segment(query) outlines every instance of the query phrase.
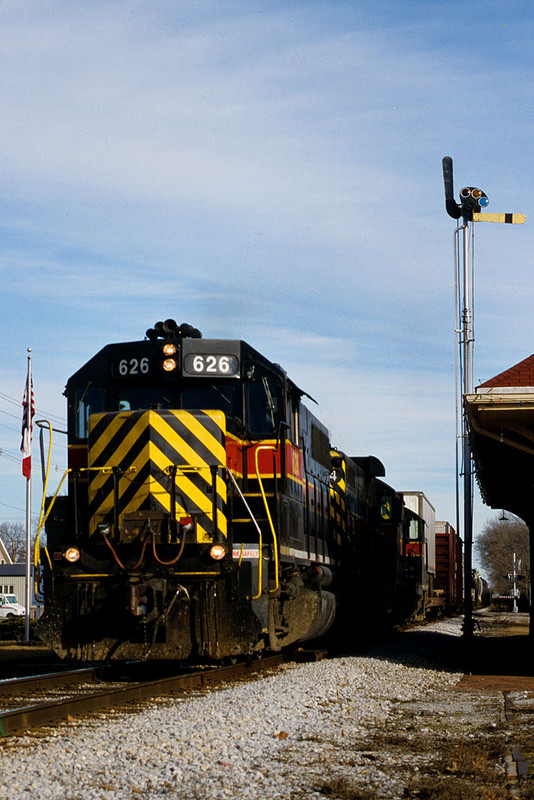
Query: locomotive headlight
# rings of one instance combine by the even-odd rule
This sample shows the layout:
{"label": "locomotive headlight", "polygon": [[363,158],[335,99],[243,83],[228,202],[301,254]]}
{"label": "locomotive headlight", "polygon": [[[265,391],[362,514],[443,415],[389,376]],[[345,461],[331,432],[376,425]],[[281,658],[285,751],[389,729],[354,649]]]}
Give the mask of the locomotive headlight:
{"label": "locomotive headlight", "polygon": [[175,344],[171,343],[167,343],[163,346],[162,351],[165,356],[172,356],[176,354],[177,352],[177,347]]}
{"label": "locomotive headlight", "polygon": [[210,547],[209,554],[212,559],[217,561],[223,559],[226,555],[226,549],[224,545],[220,544],[215,544]]}
{"label": "locomotive headlight", "polygon": [[177,364],[176,363],[175,359],[171,358],[166,358],[163,362],[163,367],[164,371],[169,372],[171,372],[176,369]]}
{"label": "locomotive headlight", "polygon": [[71,563],[74,563],[79,560],[80,556],[80,550],[76,547],[70,547],[66,549],[64,554],[64,558]]}

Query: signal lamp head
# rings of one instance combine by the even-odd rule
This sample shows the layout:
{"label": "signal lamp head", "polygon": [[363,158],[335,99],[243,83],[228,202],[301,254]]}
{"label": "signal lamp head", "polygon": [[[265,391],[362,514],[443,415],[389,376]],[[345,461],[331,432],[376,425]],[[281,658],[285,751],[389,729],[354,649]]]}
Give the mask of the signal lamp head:
{"label": "signal lamp head", "polygon": [[224,545],[220,544],[213,544],[209,550],[209,554],[212,559],[218,561],[222,560],[226,555],[226,549]]}
{"label": "signal lamp head", "polygon": [[76,547],[70,547],[65,550],[64,557],[68,562],[73,563],[79,560],[80,556],[80,550]]}
{"label": "signal lamp head", "polygon": [[175,370],[177,365],[175,359],[171,358],[168,358],[163,361],[163,370],[167,372],[171,372]]}
{"label": "signal lamp head", "polygon": [[173,343],[167,343],[163,345],[162,351],[165,356],[171,356],[176,354],[177,352],[177,346]]}
{"label": "signal lamp head", "polygon": [[485,208],[490,203],[485,193],[477,187],[468,186],[461,189],[460,193],[460,197],[462,204],[460,211],[465,220],[468,221],[472,220],[472,214],[478,212],[481,208]]}

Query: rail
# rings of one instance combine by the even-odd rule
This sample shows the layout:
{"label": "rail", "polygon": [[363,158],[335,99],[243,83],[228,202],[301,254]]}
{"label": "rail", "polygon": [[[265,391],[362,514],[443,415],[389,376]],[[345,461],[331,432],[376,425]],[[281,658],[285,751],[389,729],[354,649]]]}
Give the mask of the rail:
{"label": "rail", "polygon": [[190,689],[196,689],[224,682],[278,666],[287,659],[283,654],[277,655],[252,662],[164,677],[156,680],[149,680],[90,694],[79,694],[74,697],[22,707],[0,713],[0,737],[9,735],[32,728],[43,726],[103,709],[115,708],[121,705]]}

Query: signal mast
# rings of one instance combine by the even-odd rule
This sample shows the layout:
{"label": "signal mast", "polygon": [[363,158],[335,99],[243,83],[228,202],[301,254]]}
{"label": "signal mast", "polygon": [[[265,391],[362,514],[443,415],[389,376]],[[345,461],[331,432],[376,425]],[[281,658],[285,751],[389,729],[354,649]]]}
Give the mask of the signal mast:
{"label": "signal mast", "polygon": [[[461,217],[463,221],[454,231],[455,288],[456,301],[455,330],[457,338],[456,377],[456,523],[458,532],[460,527],[460,477],[463,477],[464,586],[464,613],[463,634],[466,639],[474,636],[472,585],[473,503],[473,463],[469,440],[467,419],[464,398],[473,392],[474,327],[472,313],[474,302],[474,266],[469,247],[469,224],[479,221],[519,224],[526,222],[523,214],[497,213],[486,213],[481,210],[488,206],[489,200],[484,191],[474,186],[463,187],[459,194],[461,203],[457,203],[454,198],[452,157],[446,156],[442,159],[446,209],[449,216],[458,221]],[[474,245],[474,226],[471,224],[471,253]]]}

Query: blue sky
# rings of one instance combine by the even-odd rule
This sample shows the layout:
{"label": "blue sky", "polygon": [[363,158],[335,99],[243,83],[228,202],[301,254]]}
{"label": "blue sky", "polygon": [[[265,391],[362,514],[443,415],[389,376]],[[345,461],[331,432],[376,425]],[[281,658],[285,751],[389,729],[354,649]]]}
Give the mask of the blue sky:
{"label": "blue sky", "polygon": [[[330,428],[333,443],[351,454],[375,454],[386,464],[388,481],[397,489],[423,490],[436,507],[437,518],[455,521],[453,222],[444,211],[441,158],[448,154],[454,159],[455,185],[479,185],[490,197],[489,211],[516,211],[528,216],[523,227],[477,223],[476,234],[475,384],[498,373],[534,352],[533,289],[530,264],[533,249],[533,166],[534,8],[530,2],[414,0],[299,2],[247,0],[93,0],[90,4],[41,0],[4,0],[0,6],[0,164],[0,272],[2,283],[0,386],[0,520],[24,521],[25,484],[19,473],[20,403],[25,378],[27,346],[31,346],[38,417],[64,418],[63,389],[68,376],[107,342],[139,339],[156,320],[172,317],[198,326],[207,337],[243,338],[285,368],[320,404],[315,410]],[[53,459],[59,476],[67,449],[59,436]],[[477,504],[477,526],[493,514]],[[33,508],[38,506],[40,485],[36,471]]]}

